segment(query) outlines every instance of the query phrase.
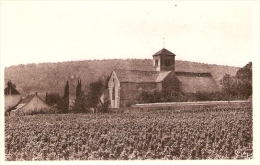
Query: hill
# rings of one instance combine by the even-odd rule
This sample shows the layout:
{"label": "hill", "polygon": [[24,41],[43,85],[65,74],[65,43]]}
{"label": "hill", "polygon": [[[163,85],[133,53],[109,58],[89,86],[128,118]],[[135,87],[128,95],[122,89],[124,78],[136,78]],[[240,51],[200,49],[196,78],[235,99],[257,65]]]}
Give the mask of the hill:
{"label": "hill", "polygon": [[[75,95],[76,84],[78,79],[82,79],[82,90],[86,91],[87,88],[90,83],[99,79],[106,79],[114,69],[143,70],[153,70],[153,63],[152,59],[115,59],[113,60],[97,60],[75,61],[55,63],[50,63],[30,64],[7,67],[4,72],[5,74],[5,85],[9,79],[16,85],[18,90],[24,95],[37,92],[39,93],[52,92],[57,92],[63,95],[65,84],[68,79],[70,87],[70,95]],[[176,60],[176,71],[203,72],[211,72],[216,81],[220,80],[225,73],[232,75],[235,75],[239,67],[234,67],[200,63],[184,61],[180,61]]]}

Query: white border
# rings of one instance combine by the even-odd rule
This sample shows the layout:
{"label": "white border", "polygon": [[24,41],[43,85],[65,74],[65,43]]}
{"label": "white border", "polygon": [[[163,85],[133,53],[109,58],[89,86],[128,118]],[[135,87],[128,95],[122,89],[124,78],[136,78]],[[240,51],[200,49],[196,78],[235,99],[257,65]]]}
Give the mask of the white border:
{"label": "white border", "polygon": [[[153,164],[163,163],[168,164],[176,163],[177,164],[237,164],[259,164],[259,133],[259,0],[253,1],[246,1],[252,3],[253,12],[252,25],[253,23],[252,30],[252,41],[253,45],[252,49],[253,63],[253,117],[253,127],[254,129],[253,134],[253,138],[254,158],[251,160],[195,160],[197,161],[191,160],[187,160],[183,161],[179,160],[175,161],[121,161],[65,161],[40,161],[22,162],[16,161],[18,162],[6,162],[4,159],[4,118],[3,114],[4,110],[4,95],[1,91],[0,98],[1,112],[0,119],[1,123],[0,124],[0,128],[1,134],[0,139],[0,156],[1,164],[33,164],[37,163],[38,164],[44,164],[49,163],[57,165],[57,163],[64,164],[72,164],[70,163],[84,164],[88,163],[89,164],[95,163],[102,164],[131,164],[135,163],[140,164],[146,163]],[[4,86],[3,82],[4,78],[4,73],[3,62],[1,59],[1,81],[0,83],[1,89],[3,92]],[[2,45],[0,44],[0,51]],[[1,30],[0,35],[1,37]],[[0,42],[1,43],[1,39]]]}

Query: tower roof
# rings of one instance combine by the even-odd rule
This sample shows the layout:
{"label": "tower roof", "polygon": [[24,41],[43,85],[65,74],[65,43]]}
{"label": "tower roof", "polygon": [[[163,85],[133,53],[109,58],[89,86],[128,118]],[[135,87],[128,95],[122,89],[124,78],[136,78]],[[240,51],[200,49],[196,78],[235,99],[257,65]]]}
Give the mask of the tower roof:
{"label": "tower roof", "polygon": [[170,55],[177,56],[175,54],[171,52],[164,48],[162,49],[153,55],[153,56],[158,55]]}

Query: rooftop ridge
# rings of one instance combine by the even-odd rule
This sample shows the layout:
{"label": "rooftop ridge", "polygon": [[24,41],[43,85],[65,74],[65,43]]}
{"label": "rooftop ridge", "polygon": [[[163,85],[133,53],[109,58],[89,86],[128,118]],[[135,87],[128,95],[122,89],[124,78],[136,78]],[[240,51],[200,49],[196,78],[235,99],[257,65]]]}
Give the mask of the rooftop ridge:
{"label": "rooftop ridge", "polygon": [[177,56],[175,54],[164,48],[154,54],[153,56],[158,55],[170,55]]}
{"label": "rooftop ridge", "polygon": [[200,77],[212,77],[212,74],[209,72],[176,72],[174,73],[178,76],[185,76]]}
{"label": "rooftop ridge", "polygon": [[114,69],[114,71],[132,71],[145,72],[152,72],[156,73],[165,72],[172,72],[170,71],[162,71],[148,70],[143,70],[129,69]]}

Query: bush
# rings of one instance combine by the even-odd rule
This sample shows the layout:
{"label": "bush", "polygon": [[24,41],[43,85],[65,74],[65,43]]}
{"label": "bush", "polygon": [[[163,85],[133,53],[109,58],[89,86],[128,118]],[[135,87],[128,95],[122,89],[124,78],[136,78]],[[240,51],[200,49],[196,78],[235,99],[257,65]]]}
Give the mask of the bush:
{"label": "bush", "polygon": [[86,100],[86,96],[82,94],[76,98],[75,101],[74,106],[72,106],[73,113],[74,112],[78,112],[83,113],[81,112],[86,112],[87,107]]}
{"label": "bush", "polygon": [[166,102],[171,102],[178,101],[179,95],[178,97],[178,93],[171,92],[165,91],[154,91],[150,92],[146,91],[143,91],[140,95],[140,99],[139,97],[140,102],[138,103],[149,103]]}
{"label": "bush", "polygon": [[98,81],[93,82],[89,85],[89,89],[88,90],[86,99],[87,103],[87,107],[90,108],[97,107],[98,103],[99,105],[100,96],[101,96],[103,91],[105,87],[104,86],[104,82],[103,84],[102,80],[98,80]]}
{"label": "bush", "polygon": [[110,101],[109,100],[105,101],[102,105],[101,104],[100,111],[105,113],[108,112],[110,103]]}

